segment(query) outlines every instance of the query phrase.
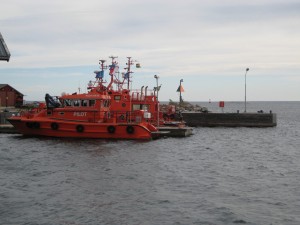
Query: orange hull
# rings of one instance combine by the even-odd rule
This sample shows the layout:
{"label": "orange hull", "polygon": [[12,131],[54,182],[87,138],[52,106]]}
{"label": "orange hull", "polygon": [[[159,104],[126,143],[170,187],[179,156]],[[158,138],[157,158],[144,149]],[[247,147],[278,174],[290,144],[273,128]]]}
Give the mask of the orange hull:
{"label": "orange hull", "polygon": [[132,123],[128,124],[114,123],[95,123],[83,122],[65,121],[61,121],[45,118],[27,119],[23,117],[13,117],[7,120],[22,134],[28,136],[41,136],[58,137],[81,138],[100,138],[109,139],[132,139],[149,140],[155,137],[155,132],[157,129],[149,124],[143,123],[136,124]]}

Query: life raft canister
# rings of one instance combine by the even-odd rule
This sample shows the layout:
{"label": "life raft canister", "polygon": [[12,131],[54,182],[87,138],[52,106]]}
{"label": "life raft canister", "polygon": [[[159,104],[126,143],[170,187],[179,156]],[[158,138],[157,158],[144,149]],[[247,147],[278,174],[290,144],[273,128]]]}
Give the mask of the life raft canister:
{"label": "life raft canister", "polygon": [[113,126],[108,126],[107,129],[108,132],[111,133],[115,133],[116,128]]}
{"label": "life raft canister", "polygon": [[82,132],[84,131],[84,126],[82,125],[77,125],[76,128],[77,132],[81,133]]}
{"label": "life raft canister", "polygon": [[134,127],[132,126],[127,126],[126,130],[128,134],[133,134],[134,132]]}

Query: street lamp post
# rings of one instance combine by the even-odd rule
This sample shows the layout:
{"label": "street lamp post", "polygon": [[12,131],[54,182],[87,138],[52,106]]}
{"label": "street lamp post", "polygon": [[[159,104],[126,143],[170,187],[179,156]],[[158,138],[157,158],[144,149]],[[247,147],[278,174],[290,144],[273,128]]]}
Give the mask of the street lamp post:
{"label": "street lamp post", "polygon": [[158,82],[159,76],[155,75],[154,76],[155,80],[156,78],[156,84],[157,98],[157,128],[159,128],[159,102],[158,95],[159,91]]}
{"label": "street lamp post", "polygon": [[246,68],[245,77],[245,107],[244,111],[246,114],[247,109],[246,111],[246,77],[247,73],[249,70],[249,68]]}

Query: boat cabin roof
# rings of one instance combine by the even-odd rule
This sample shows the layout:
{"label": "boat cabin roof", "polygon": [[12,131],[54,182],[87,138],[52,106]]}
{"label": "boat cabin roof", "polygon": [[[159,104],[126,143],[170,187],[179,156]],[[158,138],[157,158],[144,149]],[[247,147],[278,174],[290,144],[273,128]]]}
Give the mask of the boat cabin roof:
{"label": "boat cabin roof", "polygon": [[74,94],[70,95],[65,95],[61,96],[61,99],[82,99],[80,100],[85,99],[96,99],[94,100],[101,99],[110,99],[110,96],[109,95],[95,94]]}

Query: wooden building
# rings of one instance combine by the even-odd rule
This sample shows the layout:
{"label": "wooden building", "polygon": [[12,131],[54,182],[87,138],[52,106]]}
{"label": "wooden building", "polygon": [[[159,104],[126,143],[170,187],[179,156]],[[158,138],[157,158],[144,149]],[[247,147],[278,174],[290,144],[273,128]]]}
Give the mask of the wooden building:
{"label": "wooden building", "polygon": [[23,105],[23,99],[24,95],[9,85],[7,84],[0,84],[0,107],[19,107]]}

